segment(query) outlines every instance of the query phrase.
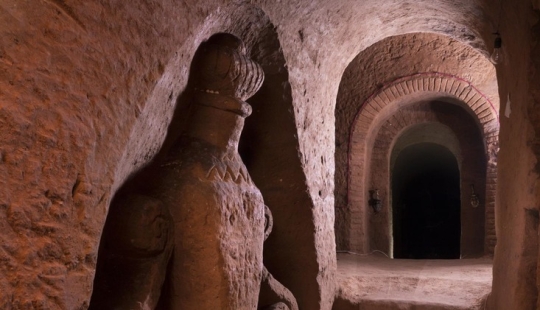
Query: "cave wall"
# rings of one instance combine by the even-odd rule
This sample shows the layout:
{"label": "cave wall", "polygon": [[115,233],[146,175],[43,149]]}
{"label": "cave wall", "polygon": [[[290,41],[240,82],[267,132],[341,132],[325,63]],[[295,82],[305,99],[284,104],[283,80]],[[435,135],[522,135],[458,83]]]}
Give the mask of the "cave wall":
{"label": "cave wall", "polygon": [[501,100],[501,114],[500,149],[498,159],[498,175],[496,224],[498,241],[495,252],[493,276],[493,290],[488,303],[489,309],[537,309],[538,289],[538,196],[538,129],[538,81],[539,64],[538,39],[539,3],[534,1],[526,1],[517,3],[510,1],[501,1],[500,18],[500,32],[504,42],[505,62],[497,66],[497,75],[499,82],[499,92]]}
{"label": "cave wall", "polygon": [[[183,126],[182,113],[185,101],[183,96],[193,53],[202,41],[217,31],[229,31],[241,36],[252,48],[266,24],[250,8],[264,12],[278,37],[288,78],[288,85],[281,85],[282,92],[293,116],[295,132],[288,131],[288,145],[299,145],[296,154],[303,177],[295,175],[296,192],[303,191],[302,205],[311,211],[301,211],[312,220],[305,235],[311,238],[310,272],[311,290],[318,290],[306,303],[321,309],[330,309],[334,295],[333,272],[335,268],[334,201],[334,161],[339,176],[341,159],[334,160],[334,146],[341,147],[343,142],[334,121],[342,113],[337,90],[347,65],[362,51],[384,38],[409,33],[429,32],[443,34],[472,48],[487,50],[483,41],[490,42],[493,22],[499,14],[492,2],[460,0],[448,1],[313,1],[309,2],[241,1],[106,1],[81,2],[69,0],[7,0],[0,3],[0,174],[0,309],[85,309],[91,294],[99,240],[111,198],[129,176],[148,164],[168,141],[167,134]],[[500,309],[520,309],[536,303],[536,281],[530,272],[536,268],[536,179],[535,126],[529,121],[537,101],[538,53],[532,53],[538,38],[532,38],[537,20],[528,1],[504,1],[501,28],[510,62],[498,71],[501,99],[510,91],[515,105],[510,119],[502,121],[499,197],[497,224],[499,237],[505,236],[496,249],[492,305]],[[395,68],[406,50],[397,44],[389,53],[378,53],[377,67],[365,61],[355,76],[368,76],[378,68]],[[444,59],[433,59],[433,66],[424,63],[419,71],[440,71],[446,60],[461,64],[480,63],[465,49]],[[403,62],[399,74],[392,70],[382,79],[369,79],[364,92],[355,96],[361,103],[383,82],[419,69]],[[415,43],[418,48],[432,51],[447,44],[431,40]],[[481,70],[472,70],[470,80],[490,76]],[[341,205],[343,194],[338,186],[335,205]],[[486,88],[497,89],[491,81]],[[339,248],[344,248],[338,233]]]}

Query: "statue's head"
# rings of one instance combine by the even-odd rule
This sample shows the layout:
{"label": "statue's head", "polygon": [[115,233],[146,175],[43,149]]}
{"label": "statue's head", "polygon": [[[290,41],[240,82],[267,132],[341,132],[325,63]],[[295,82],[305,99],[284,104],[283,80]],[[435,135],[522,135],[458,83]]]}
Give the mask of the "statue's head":
{"label": "statue's head", "polygon": [[242,41],[234,35],[225,33],[219,33],[212,36],[206,41],[202,43],[195,55],[192,66],[192,76],[195,89],[199,92],[204,92],[212,94],[217,94],[238,99],[244,101],[255,94],[261,86],[264,79],[264,74],[261,67],[246,55],[246,49]]}

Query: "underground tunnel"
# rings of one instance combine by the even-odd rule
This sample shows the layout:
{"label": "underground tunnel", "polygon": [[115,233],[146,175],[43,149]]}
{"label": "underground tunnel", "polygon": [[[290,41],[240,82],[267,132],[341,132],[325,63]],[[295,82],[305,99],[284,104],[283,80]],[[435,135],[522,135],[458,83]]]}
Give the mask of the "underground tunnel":
{"label": "underground tunnel", "polygon": [[[254,113],[246,121],[240,152],[252,179],[274,216],[273,233],[257,250],[270,274],[291,291],[301,309],[328,310],[346,300],[352,304],[348,309],[528,309],[538,306],[538,223],[540,136],[540,60],[539,1],[436,0],[302,1],[171,1],[167,0],[99,1],[1,1],[0,5],[0,227],[0,309],[87,309],[96,290],[96,268],[106,223],[114,218],[114,198],[129,179],[156,160],[171,133],[187,125],[188,119],[175,116],[183,111],[190,67],[198,46],[216,33],[230,32],[245,43],[250,57],[262,66],[266,81],[250,102]],[[438,122],[453,131],[458,149],[445,144],[457,160],[459,194],[444,177],[446,170],[436,168],[401,186],[403,191],[394,193],[392,155],[398,137],[414,127]],[[453,230],[459,230],[459,245],[452,234],[433,232],[450,207],[435,214],[415,212],[413,220],[395,212],[394,200],[429,211],[453,201],[460,205]],[[377,213],[369,204],[369,192],[378,189],[382,206]],[[489,60],[501,39],[504,62],[493,63]],[[408,239],[428,237],[425,248],[404,245]],[[420,139],[413,144],[442,143],[433,139]],[[430,301],[410,300],[425,293],[431,296]],[[396,154],[408,152],[412,144],[403,144]],[[449,280],[446,266],[459,271]],[[391,277],[382,278],[380,271],[391,270]],[[250,259],[238,254],[240,265]],[[257,287],[241,279],[239,285]],[[194,229],[185,231],[204,238]],[[398,170],[402,158],[395,157]],[[218,241],[231,245],[226,237]],[[481,273],[483,283],[475,283]]]}
{"label": "underground tunnel", "polygon": [[408,147],[401,152],[398,157],[392,173],[392,197],[394,258],[413,258],[417,259],[430,258],[452,259],[460,257],[460,200],[459,171],[456,158],[450,151],[443,146],[431,143],[420,143]]}

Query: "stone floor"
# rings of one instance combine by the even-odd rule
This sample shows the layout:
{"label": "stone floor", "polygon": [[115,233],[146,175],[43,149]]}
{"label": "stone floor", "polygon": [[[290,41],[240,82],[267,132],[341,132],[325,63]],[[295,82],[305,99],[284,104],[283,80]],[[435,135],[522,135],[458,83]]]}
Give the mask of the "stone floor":
{"label": "stone floor", "polygon": [[337,277],[338,285],[338,294],[332,310],[390,310],[394,309],[407,310],[468,309],[483,309],[483,302],[491,290],[492,276],[492,260],[488,258],[452,260],[425,260],[391,259],[384,256],[369,255],[365,256],[339,253]]}

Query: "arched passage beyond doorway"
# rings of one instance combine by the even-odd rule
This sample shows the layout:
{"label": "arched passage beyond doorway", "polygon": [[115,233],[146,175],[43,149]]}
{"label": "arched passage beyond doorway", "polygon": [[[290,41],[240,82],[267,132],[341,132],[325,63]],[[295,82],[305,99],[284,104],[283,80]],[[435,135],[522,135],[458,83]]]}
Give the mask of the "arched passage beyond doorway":
{"label": "arched passage beyond doorway", "polygon": [[399,154],[392,172],[392,193],[394,254],[394,258],[442,258],[447,259],[460,257],[460,180],[458,164],[454,155],[446,148],[440,145],[432,143],[419,143],[406,148]]}
{"label": "arched passage beyond doorway", "polygon": [[[336,214],[336,238],[338,249],[366,254],[376,250],[391,254],[390,238],[391,230],[388,225],[388,208],[383,207],[381,213],[375,214],[368,209],[369,190],[378,189],[383,203],[389,202],[388,176],[381,182],[372,180],[386,167],[372,165],[380,150],[388,154],[386,141],[391,144],[393,140],[378,141],[377,136],[385,126],[392,137],[397,136],[404,127],[418,123],[400,111],[413,102],[428,101],[442,101],[460,106],[473,118],[475,125],[474,132],[480,131],[480,143],[475,143],[474,148],[485,147],[481,151],[489,162],[487,183],[496,185],[496,158],[498,139],[498,122],[499,100],[495,91],[497,83],[493,65],[483,56],[465,45],[458,48],[459,43],[440,35],[416,33],[388,38],[373,45],[358,55],[347,68],[341,81],[336,103],[336,143],[335,192]],[[492,254],[496,240],[494,218],[495,192],[490,189],[485,194],[484,206],[474,209],[475,217],[485,210],[485,239],[463,242],[462,253],[466,257],[488,254]],[[451,68],[446,60],[444,66],[434,68],[432,64],[443,54],[434,52],[434,46],[447,47],[455,43],[457,55],[443,58],[456,60],[461,59],[459,54],[466,50],[468,55],[476,55],[469,64],[458,60]],[[404,54],[415,54],[419,63],[412,65],[407,57],[393,57],[389,51],[398,50]],[[428,112],[426,121],[435,122],[452,117],[447,113],[438,115]],[[463,195],[470,195],[470,180],[464,179]],[[419,39],[423,43],[414,48],[402,42]],[[388,69],[382,72],[379,59],[384,59]],[[479,222],[484,217],[474,219],[475,229],[480,230]],[[457,127],[447,124],[452,130],[463,127],[458,119]],[[464,135],[459,136],[469,140],[471,131],[466,131]],[[424,119],[423,114],[410,111],[418,117]],[[481,186],[475,182],[475,190],[479,193]],[[473,176],[476,181],[481,171]],[[476,233],[463,236],[481,236]],[[379,148],[379,142],[385,144]],[[388,71],[388,75],[380,74]],[[382,122],[389,122],[388,126]],[[385,165],[386,161],[379,163]],[[464,219],[470,218],[462,215]]]}

